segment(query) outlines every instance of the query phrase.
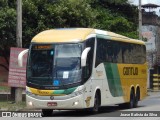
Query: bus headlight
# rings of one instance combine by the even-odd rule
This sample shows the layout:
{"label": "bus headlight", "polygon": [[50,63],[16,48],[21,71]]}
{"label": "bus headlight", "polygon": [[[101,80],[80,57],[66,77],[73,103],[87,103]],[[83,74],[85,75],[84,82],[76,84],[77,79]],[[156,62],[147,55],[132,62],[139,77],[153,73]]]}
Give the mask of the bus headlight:
{"label": "bus headlight", "polygon": [[33,104],[30,100],[28,103],[29,106],[33,106]]}
{"label": "bus headlight", "polygon": [[75,102],[73,102],[73,106],[76,106],[80,103],[77,101]]}

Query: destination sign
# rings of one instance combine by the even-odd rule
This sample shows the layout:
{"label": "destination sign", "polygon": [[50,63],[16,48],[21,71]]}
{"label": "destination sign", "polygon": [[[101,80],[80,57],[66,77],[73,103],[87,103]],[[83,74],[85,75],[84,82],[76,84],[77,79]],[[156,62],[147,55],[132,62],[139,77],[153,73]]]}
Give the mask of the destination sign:
{"label": "destination sign", "polygon": [[44,50],[48,49],[51,49],[52,47],[52,45],[37,45],[33,46],[33,49],[40,50],[46,49]]}

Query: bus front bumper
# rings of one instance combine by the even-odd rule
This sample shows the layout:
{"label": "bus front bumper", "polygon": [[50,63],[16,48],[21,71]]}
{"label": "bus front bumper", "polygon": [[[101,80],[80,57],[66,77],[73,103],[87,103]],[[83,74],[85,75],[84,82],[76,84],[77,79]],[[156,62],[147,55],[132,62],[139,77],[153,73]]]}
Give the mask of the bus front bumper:
{"label": "bus front bumper", "polygon": [[42,109],[53,109],[62,110],[77,109],[81,109],[85,108],[86,105],[83,104],[85,104],[85,100],[83,100],[83,95],[84,94],[80,95],[66,99],[62,100],[43,100],[34,98],[28,95],[26,95],[26,100],[27,108]]}

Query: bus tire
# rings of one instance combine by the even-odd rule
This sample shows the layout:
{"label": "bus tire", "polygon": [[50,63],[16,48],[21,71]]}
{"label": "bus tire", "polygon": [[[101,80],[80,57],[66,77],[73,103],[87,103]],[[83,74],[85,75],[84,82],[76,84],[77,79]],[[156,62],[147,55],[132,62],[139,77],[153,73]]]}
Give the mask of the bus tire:
{"label": "bus tire", "polygon": [[135,96],[134,89],[132,89],[130,93],[130,101],[126,103],[120,104],[119,105],[120,108],[124,108],[127,109],[125,108],[129,109],[134,108],[135,102]]}
{"label": "bus tire", "polygon": [[51,109],[42,109],[42,113],[43,117],[50,116],[52,116],[53,110]]}
{"label": "bus tire", "polygon": [[140,100],[140,92],[139,87],[136,91],[135,101],[134,106],[135,107],[139,106],[138,105],[138,101]]}
{"label": "bus tire", "polygon": [[94,100],[94,105],[92,109],[91,107],[91,112],[93,113],[97,113],[99,111],[100,103],[100,94],[99,96],[98,92],[96,92]]}
{"label": "bus tire", "polygon": [[130,93],[130,102],[128,104],[128,108],[134,108],[135,102],[135,93],[133,89],[132,89]]}

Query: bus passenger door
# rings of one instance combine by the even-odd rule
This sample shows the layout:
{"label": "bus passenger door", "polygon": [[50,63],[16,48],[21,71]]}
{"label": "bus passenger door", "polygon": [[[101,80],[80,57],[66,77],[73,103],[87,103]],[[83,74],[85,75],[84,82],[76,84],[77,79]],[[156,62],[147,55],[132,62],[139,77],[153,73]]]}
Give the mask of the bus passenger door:
{"label": "bus passenger door", "polygon": [[85,92],[84,97],[85,103],[83,104],[86,104],[86,107],[90,107],[91,105],[91,101],[93,94],[92,96],[93,90],[92,81],[93,79],[92,74],[93,76],[93,71],[94,59],[95,55],[94,54],[95,42],[95,38],[89,38],[86,42],[85,48],[86,46],[86,48],[89,47],[91,48],[89,52],[88,53],[86,62],[86,66],[84,67],[83,68],[83,73],[84,85],[86,89]]}

